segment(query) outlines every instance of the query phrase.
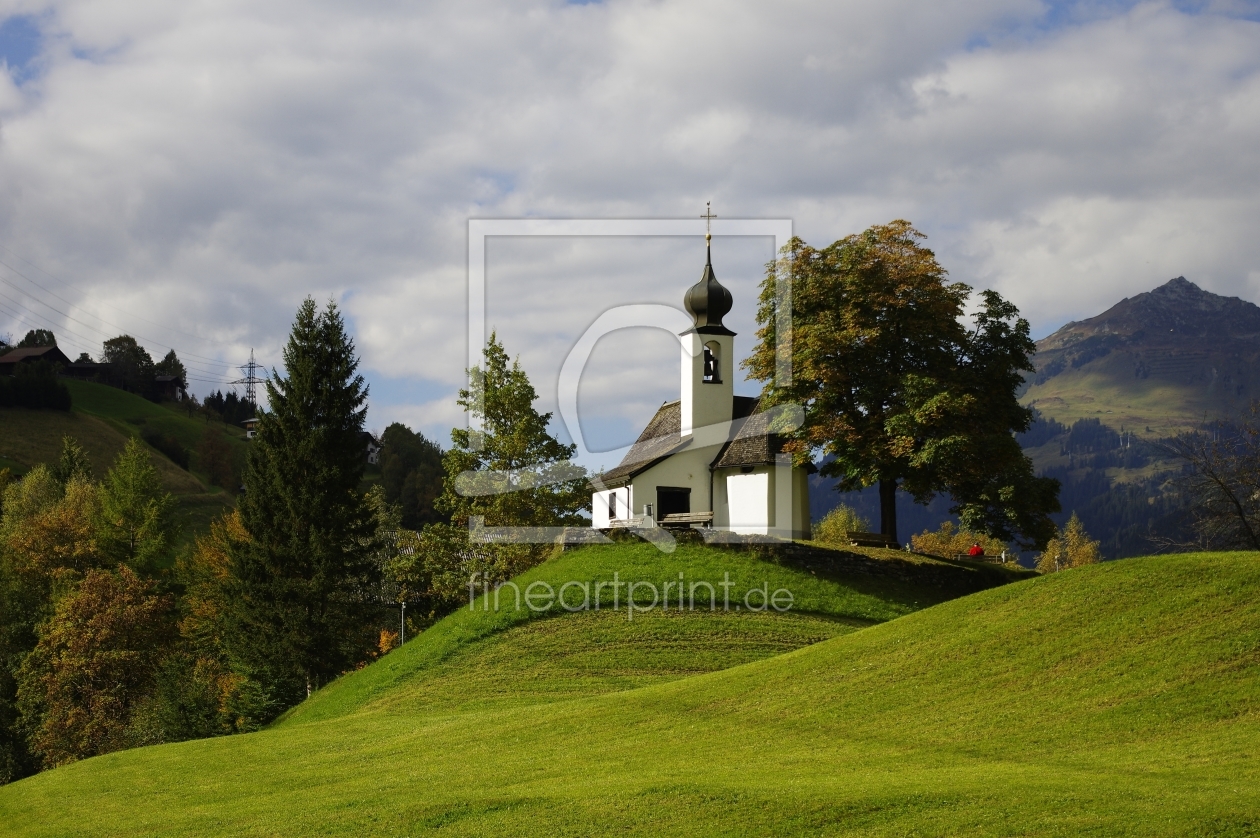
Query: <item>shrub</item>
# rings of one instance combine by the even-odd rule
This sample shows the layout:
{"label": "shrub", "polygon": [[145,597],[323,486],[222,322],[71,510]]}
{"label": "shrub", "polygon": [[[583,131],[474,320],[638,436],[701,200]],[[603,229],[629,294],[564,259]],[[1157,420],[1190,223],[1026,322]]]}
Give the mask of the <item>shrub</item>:
{"label": "shrub", "polygon": [[851,531],[870,532],[871,523],[853,508],[847,505],[841,504],[826,515],[813,529],[814,540],[824,543],[840,546],[848,545],[847,533]]}
{"label": "shrub", "polygon": [[911,545],[915,552],[947,558],[951,558],[960,554],[966,555],[973,544],[979,544],[984,550],[986,556],[998,556],[1009,549],[1006,544],[985,534],[957,528],[953,522],[948,521],[943,523],[937,532],[926,532],[911,537]]}

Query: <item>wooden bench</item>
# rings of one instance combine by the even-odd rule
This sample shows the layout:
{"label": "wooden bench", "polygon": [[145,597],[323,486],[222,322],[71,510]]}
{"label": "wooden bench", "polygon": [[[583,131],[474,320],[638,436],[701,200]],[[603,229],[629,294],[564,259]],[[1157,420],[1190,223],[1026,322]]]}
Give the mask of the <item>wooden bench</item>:
{"label": "wooden bench", "polygon": [[846,538],[852,546],[875,547],[894,549],[900,549],[901,544],[893,538],[884,534],[854,531],[846,531]]}
{"label": "wooden bench", "polygon": [[630,518],[614,518],[609,521],[609,528],[613,529],[628,528],[633,529],[656,526],[648,516],[638,516]]}
{"label": "wooden bench", "polygon": [[688,528],[694,524],[701,524],[705,526],[711,526],[713,521],[713,512],[695,512],[693,513],[673,513],[663,516],[659,522],[660,526],[671,528]]}
{"label": "wooden bench", "polygon": [[1001,554],[991,554],[987,552],[979,556],[972,556],[968,553],[958,553],[953,556],[955,560],[991,563],[998,564],[1003,563]]}

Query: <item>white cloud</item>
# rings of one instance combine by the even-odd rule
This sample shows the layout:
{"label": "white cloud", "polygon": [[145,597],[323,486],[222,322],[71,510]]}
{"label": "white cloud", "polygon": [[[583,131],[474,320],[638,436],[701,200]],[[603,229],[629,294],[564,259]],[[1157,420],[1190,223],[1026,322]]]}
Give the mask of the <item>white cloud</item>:
{"label": "white cloud", "polygon": [[[0,6],[38,21],[45,36],[37,74],[19,85],[0,77],[0,244],[48,272],[3,259],[76,305],[74,309],[0,266],[0,294],[0,333],[54,322],[65,343],[93,351],[121,329],[192,356],[206,378],[221,370],[203,357],[241,364],[251,348],[273,365],[302,296],[343,301],[374,388],[374,418],[406,418],[445,442],[464,362],[468,217],[693,217],[711,197],[720,216],[791,217],[804,238],[820,244],[897,216],[915,221],[955,278],[1003,291],[1022,307],[1039,335],[1181,273],[1213,291],[1260,298],[1260,27],[1224,5],[1189,15],[1166,3],[1080,4],[1061,18],[1033,0],[755,4],[629,0],[598,5],[461,3],[362,7],[335,3],[53,3]],[[694,243],[647,243],[639,248],[603,240],[554,244],[491,243],[488,314],[553,409],[555,368],[586,325],[615,302],[678,301],[700,270]],[[676,371],[659,341],[629,333],[601,342],[582,390],[583,414],[615,445],[675,386]],[[742,348],[752,339],[752,308],[765,246],[722,243],[718,274],[736,290]]]}

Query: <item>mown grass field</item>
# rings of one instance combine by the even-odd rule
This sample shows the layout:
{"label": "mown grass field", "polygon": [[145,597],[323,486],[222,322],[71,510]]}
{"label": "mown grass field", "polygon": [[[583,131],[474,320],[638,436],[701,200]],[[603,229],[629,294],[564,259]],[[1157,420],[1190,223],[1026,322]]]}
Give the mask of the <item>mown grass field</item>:
{"label": "mown grass field", "polygon": [[266,732],[142,749],[76,763],[0,789],[0,821],[12,835],[1252,835],[1260,828],[1260,559],[1254,554],[1196,554],[1125,560],[1023,581],[945,602],[913,584],[876,577],[845,580],[736,553],[690,547],[664,557],[627,544],[569,552],[533,571],[528,581],[591,580],[619,572],[623,580],[729,573],[734,581],[792,586],[798,606],[790,613],[656,611],[630,619],[607,610],[530,619],[467,608],[376,664],[334,683]]}

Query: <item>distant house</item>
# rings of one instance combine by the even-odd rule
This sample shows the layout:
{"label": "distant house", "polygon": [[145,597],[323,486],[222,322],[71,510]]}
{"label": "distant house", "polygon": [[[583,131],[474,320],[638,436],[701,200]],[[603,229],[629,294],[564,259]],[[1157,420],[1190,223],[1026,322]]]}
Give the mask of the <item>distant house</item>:
{"label": "distant house", "polygon": [[163,400],[177,400],[183,387],[183,383],[179,376],[163,375],[156,375],[154,379],[155,394]]}
{"label": "distant house", "polygon": [[256,430],[259,419],[257,418],[251,418],[243,421],[241,424],[245,427],[247,439],[253,439],[256,434]]}
{"label": "distant house", "polygon": [[70,360],[57,346],[45,346],[14,349],[0,356],[0,375],[14,375],[19,364],[47,361],[60,366],[64,369],[72,365]]}
{"label": "distant house", "polygon": [[366,448],[366,459],[369,464],[376,465],[379,463],[379,456],[382,446],[379,440],[368,432],[363,432],[363,435]]}

